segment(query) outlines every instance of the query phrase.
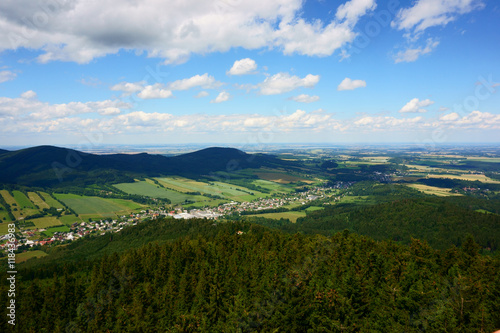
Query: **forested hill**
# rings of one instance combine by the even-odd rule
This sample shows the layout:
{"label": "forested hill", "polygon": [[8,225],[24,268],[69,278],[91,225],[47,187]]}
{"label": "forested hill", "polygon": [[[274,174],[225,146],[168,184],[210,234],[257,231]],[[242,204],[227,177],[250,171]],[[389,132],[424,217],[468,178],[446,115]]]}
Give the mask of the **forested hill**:
{"label": "forested hill", "polygon": [[[79,260],[40,267],[18,269],[16,289],[16,327],[8,326],[6,316],[0,316],[0,330],[22,332],[85,332],[124,331],[199,332],[429,332],[443,331],[456,332],[492,332],[500,327],[500,263],[498,258],[479,255],[477,246],[471,238],[465,240],[461,249],[453,248],[446,251],[436,251],[420,240],[412,240],[410,246],[399,245],[389,241],[380,242],[345,231],[330,236],[290,234],[242,222],[215,224],[211,221],[192,220],[188,221],[156,221],[130,228],[155,233],[155,226],[164,225],[160,232],[178,235],[178,240],[157,244],[148,244],[139,248],[95,258],[88,262]],[[0,306],[7,307],[8,284],[0,285]],[[189,236],[193,229],[203,230],[198,234]]]}
{"label": "forested hill", "polygon": [[280,160],[271,155],[251,155],[233,148],[224,148],[214,147],[187,154],[171,157],[143,153],[139,154],[120,154],[100,155],[85,153],[70,149],[50,146],[39,146],[0,154],[0,182],[34,186],[51,186],[63,183],[87,183],[109,181],[131,181],[133,177],[144,176],[177,175],[196,177],[218,171],[233,172],[240,169],[255,167],[292,165],[292,163]]}
{"label": "forested hill", "polygon": [[500,215],[483,213],[472,210],[461,202],[449,201],[442,198],[417,198],[413,199],[406,199],[369,206],[339,205],[329,206],[325,209],[312,212],[306,217],[299,219],[296,224],[291,224],[281,227],[290,232],[302,232],[310,234],[320,234],[329,235],[346,229],[379,240],[389,239],[409,244],[412,238],[424,239],[433,247],[437,249],[446,249],[454,245],[459,246],[464,242],[467,234],[471,234],[481,247],[496,251],[500,249]]}

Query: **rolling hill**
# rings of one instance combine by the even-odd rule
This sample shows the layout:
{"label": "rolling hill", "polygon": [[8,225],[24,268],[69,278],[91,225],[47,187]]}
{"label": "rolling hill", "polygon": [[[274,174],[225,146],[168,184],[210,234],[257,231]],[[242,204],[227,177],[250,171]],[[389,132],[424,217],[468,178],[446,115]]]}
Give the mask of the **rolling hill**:
{"label": "rolling hill", "polygon": [[0,152],[0,182],[32,186],[54,186],[66,184],[101,182],[117,182],[130,181],[135,177],[169,175],[176,175],[192,177],[197,177],[219,171],[234,173],[241,169],[267,167],[293,167],[293,163],[280,160],[273,155],[254,154],[248,154],[238,149],[215,147],[177,156],[169,157],[144,153],[136,154],[122,154],[100,155],[86,153],[70,149],[51,146],[38,146],[21,150]]}

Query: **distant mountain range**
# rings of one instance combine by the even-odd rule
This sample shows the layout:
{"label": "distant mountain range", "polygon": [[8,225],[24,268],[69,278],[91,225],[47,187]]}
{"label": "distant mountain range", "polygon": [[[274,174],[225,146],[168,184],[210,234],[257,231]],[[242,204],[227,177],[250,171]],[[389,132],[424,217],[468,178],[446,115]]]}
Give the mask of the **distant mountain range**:
{"label": "distant mountain range", "polygon": [[192,177],[198,177],[220,171],[233,173],[238,170],[249,168],[272,167],[294,167],[294,162],[280,160],[273,155],[257,154],[248,154],[238,149],[230,148],[213,147],[190,153],[171,157],[144,153],[136,154],[121,154],[99,155],[81,152],[76,150],[51,146],[39,146],[15,151],[0,150],[0,182],[7,183],[34,186],[55,186],[65,184],[89,184],[96,182],[132,181],[134,177],[147,176],[176,175]]}

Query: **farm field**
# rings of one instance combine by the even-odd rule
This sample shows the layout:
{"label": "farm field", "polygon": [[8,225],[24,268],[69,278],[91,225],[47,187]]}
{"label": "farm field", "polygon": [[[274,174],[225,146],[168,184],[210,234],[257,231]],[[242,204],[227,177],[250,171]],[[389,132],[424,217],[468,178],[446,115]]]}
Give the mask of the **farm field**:
{"label": "farm field", "polygon": [[366,156],[359,158],[362,160],[372,162],[376,164],[382,163],[386,163],[389,161],[390,157],[384,156]]}
{"label": "farm field", "polygon": [[452,193],[450,192],[451,188],[442,188],[424,185],[422,184],[409,184],[405,185],[418,190],[426,194],[429,194],[439,196],[460,196],[461,194],[456,193]]}
{"label": "farm field", "polygon": [[16,263],[20,263],[32,258],[37,258],[45,256],[47,256],[48,255],[44,252],[40,250],[36,250],[34,251],[29,251],[17,254],[16,255]]}
{"label": "farm field", "polygon": [[273,219],[282,219],[280,218],[288,219],[292,222],[294,223],[296,222],[298,218],[307,216],[305,215],[307,214],[303,211],[291,211],[289,212],[266,213],[262,214],[247,215],[245,216],[252,217],[263,217]]}
{"label": "farm field", "polygon": [[[267,197],[268,195],[264,193],[246,188],[244,187],[217,181],[206,183],[180,177],[169,177],[167,178],[158,178],[157,180],[166,187],[183,193],[190,192],[199,192],[203,194],[215,195],[223,197],[230,200],[240,201],[243,200],[251,200],[256,198]],[[255,195],[248,195],[249,192]]]}
{"label": "farm field", "polygon": [[188,195],[183,193],[159,187],[148,182],[144,181],[139,181],[132,183],[124,183],[112,185],[127,193],[151,197],[156,198],[161,198],[168,199],[174,204],[179,204],[184,202],[187,200],[198,201],[202,201],[204,197],[198,196]]}
{"label": "farm field", "polygon": [[83,196],[72,194],[55,194],[56,198],[63,202],[83,218],[88,217],[85,215],[91,215],[94,217],[104,218],[109,217],[114,217],[118,214],[126,214],[131,212],[131,209],[124,204],[107,199],[96,197]]}
{"label": "farm field", "polygon": [[81,218],[74,215],[64,215],[60,217],[59,216],[59,221],[60,220],[62,224],[66,225],[70,225],[74,223],[75,222],[81,222]]}
{"label": "farm field", "polygon": [[17,191],[13,191],[14,196],[10,195],[10,193],[6,190],[1,190],[0,192],[7,204],[11,206],[12,213],[17,220],[26,216],[35,214],[39,212],[34,206],[28,198],[21,192]]}
{"label": "farm field", "polygon": [[56,226],[48,228],[47,230],[43,232],[47,237],[51,237],[53,236],[55,232],[69,232],[70,230],[70,229],[67,225],[63,225],[61,226]]}
{"label": "farm field", "polygon": [[267,180],[262,179],[259,179],[252,181],[251,184],[265,188],[269,190],[273,193],[273,192],[280,193],[288,193],[293,191],[293,188],[290,186],[288,186],[274,182]]}
{"label": "farm field", "polygon": [[61,225],[61,221],[59,221],[57,217],[53,216],[47,216],[39,218],[31,219],[27,220],[30,221],[34,223],[34,226],[28,227],[25,229],[46,228],[54,226],[59,226]]}
{"label": "farm field", "polygon": [[39,207],[39,209],[43,209],[45,208],[49,209],[50,207],[36,192],[28,192],[28,196],[31,201],[35,205]]}
{"label": "farm field", "polygon": [[9,222],[11,221],[11,217],[10,219],[7,209],[2,205],[0,205],[0,222]]}
{"label": "farm field", "polygon": [[35,206],[25,194],[19,191],[13,191],[14,198],[20,208],[25,208],[32,209],[36,210]]}
{"label": "farm field", "polygon": [[456,179],[470,181],[480,181],[484,183],[500,184],[500,181],[492,179],[488,177],[483,174],[473,174],[447,175],[430,174],[429,173],[428,178],[443,178]]}
{"label": "farm field", "polygon": [[17,204],[16,200],[10,194],[7,190],[0,190],[0,193],[8,205],[13,206],[13,204]]}
{"label": "farm field", "polygon": [[281,184],[289,184],[295,182],[299,182],[299,181],[307,183],[314,183],[314,181],[313,181],[288,174],[279,172],[265,171],[256,171],[255,174],[256,175],[261,179],[270,181],[275,182]]}
{"label": "farm field", "polygon": [[[0,235],[3,235],[1,236],[8,234],[8,224],[10,224],[4,221],[3,223],[0,223]],[[18,231],[18,229],[16,226],[16,231]]]}
{"label": "farm field", "polygon": [[312,207],[308,207],[308,208],[304,210],[309,212],[311,211],[315,211],[325,209],[322,207],[314,206],[310,206]]}
{"label": "farm field", "polygon": [[486,157],[467,157],[467,160],[470,161],[488,162],[495,163],[500,163],[500,158]]}
{"label": "farm field", "polygon": [[45,192],[39,192],[42,196],[46,203],[51,207],[57,208],[57,209],[61,208],[61,209],[65,207],[62,204],[56,200],[49,194]]}

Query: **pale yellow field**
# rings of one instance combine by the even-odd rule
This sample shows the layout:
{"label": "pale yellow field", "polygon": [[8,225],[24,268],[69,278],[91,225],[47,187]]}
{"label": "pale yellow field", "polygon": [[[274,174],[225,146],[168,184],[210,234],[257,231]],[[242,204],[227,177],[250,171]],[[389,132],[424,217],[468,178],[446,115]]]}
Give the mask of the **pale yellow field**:
{"label": "pale yellow field", "polygon": [[47,208],[48,210],[50,207],[37,193],[33,192],[28,192],[28,196],[31,201],[37,206],[41,209]]}
{"label": "pale yellow field", "polygon": [[11,207],[14,203],[17,204],[17,203],[13,196],[11,196],[7,190],[0,190],[0,193],[3,197],[7,204],[11,205]]}
{"label": "pale yellow field", "polygon": [[430,172],[431,170],[435,169],[428,166],[417,165],[405,164],[409,169],[414,169],[420,171],[426,172]]}
{"label": "pale yellow field", "polygon": [[452,193],[450,192],[451,188],[442,188],[424,185],[422,184],[408,184],[407,186],[414,188],[426,194],[431,194],[439,196],[461,196],[461,194],[456,193]]}
{"label": "pale yellow field", "polygon": [[466,174],[456,175],[450,174],[442,175],[434,174],[430,174],[429,173],[428,178],[444,178],[455,179],[471,181],[480,181],[485,183],[489,183],[500,184],[500,181],[495,180],[481,174]]}
{"label": "pale yellow field", "polygon": [[371,162],[380,163],[387,163],[390,158],[385,156],[370,156],[368,157],[361,157],[362,160],[371,161]]}
{"label": "pale yellow field", "polygon": [[[11,211],[17,221],[20,217],[22,217],[21,211],[20,211],[18,206],[17,206],[17,202],[14,197],[10,195],[10,193],[6,190],[0,190],[0,193],[3,197],[7,204],[9,204],[11,207]],[[13,210],[16,209],[17,208],[17,210]]]}

